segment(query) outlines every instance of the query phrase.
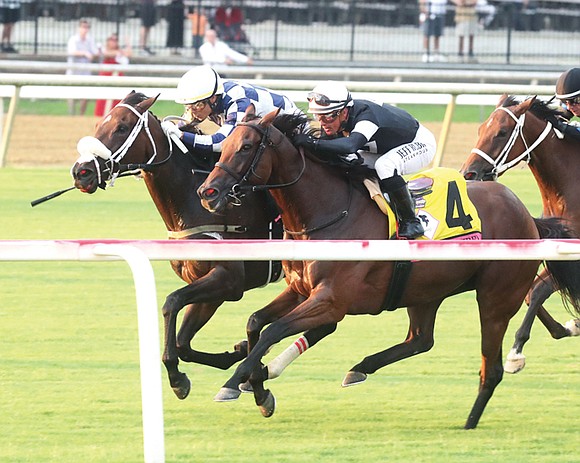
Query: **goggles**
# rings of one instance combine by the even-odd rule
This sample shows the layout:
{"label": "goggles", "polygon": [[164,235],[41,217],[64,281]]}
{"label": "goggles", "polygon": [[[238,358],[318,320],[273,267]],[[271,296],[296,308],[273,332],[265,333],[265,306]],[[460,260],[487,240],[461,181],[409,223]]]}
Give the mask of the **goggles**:
{"label": "goggles", "polygon": [[186,106],[193,110],[198,111],[202,109],[206,106],[207,102],[207,100],[202,100],[194,103],[188,104]]}
{"label": "goggles", "polygon": [[317,114],[316,116],[319,121],[326,123],[330,123],[334,122],[339,115],[342,110],[343,109],[341,109],[325,114]]}
{"label": "goggles", "polygon": [[561,99],[562,104],[566,106],[567,107],[569,107],[573,105],[580,105],[580,96],[577,96],[577,97],[566,99]]}
{"label": "goggles", "polygon": [[314,101],[317,105],[322,106],[329,106],[330,104],[337,103],[347,103],[343,100],[332,100],[330,99],[325,95],[319,93],[313,92],[309,92],[307,95],[307,101],[310,102]]}

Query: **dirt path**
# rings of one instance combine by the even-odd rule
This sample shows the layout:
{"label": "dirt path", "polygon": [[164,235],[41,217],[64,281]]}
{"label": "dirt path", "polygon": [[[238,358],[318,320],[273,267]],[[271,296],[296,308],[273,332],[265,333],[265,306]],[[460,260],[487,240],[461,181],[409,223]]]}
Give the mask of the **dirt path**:
{"label": "dirt path", "polygon": [[[18,115],[15,120],[14,126],[5,165],[12,166],[54,165],[69,168],[77,158],[76,147],[78,140],[84,136],[94,134],[95,118],[89,117],[52,116]],[[471,150],[477,137],[478,124],[456,123],[452,125],[443,161],[443,166],[458,169]],[[426,125],[438,138],[441,128],[441,123],[427,123]]]}

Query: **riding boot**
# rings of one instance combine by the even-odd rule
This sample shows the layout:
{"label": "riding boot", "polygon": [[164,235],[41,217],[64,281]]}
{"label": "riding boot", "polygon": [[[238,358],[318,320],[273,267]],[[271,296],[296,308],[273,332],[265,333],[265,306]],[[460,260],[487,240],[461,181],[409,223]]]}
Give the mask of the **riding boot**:
{"label": "riding boot", "polygon": [[383,195],[388,195],[388,199],[392,207],[398,222],[398,238],[412,240],[424,235],[424,229],[420,221],[415,214],[415,204],[408,188],[407,184],[402,177],[398,175],[385,179],[381,179],[379,182]]}

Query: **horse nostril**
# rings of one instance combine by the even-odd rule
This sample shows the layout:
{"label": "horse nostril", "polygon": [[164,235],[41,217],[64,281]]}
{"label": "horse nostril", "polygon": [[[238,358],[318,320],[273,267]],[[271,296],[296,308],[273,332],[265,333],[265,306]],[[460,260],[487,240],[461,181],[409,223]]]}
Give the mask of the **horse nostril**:
{"label": "horse nostril", "polygon": [[203,196],[208,199],[217,196],[218,192],[219,191],[213,188],[208,188],[204,190],[203,195]]}

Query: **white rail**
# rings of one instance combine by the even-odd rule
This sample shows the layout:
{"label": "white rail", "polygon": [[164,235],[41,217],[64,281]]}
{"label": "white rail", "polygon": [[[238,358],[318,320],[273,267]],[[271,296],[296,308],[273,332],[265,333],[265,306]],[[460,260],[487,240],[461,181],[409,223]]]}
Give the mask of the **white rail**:
{"label": "white rail", "polygon": [[0,261],[100,261],[125,260],[132,270],[136,292],[141,376],[144,457],[145,463],[165,463],[165,452],[161,370],[159,359],[160,348],[156,284],[150,260],[175,260],[179,259],[208,260],[328,260],[332,261],[391,260],[569,260],[580,259],[580,240],[431,241],[282,241],[238,240],[234,241],[178,240],[157,240],[147,241],[125,240],[52,240],[44,241],[0,240]]}
{"label": "white rail", "polygon": [[[93,98],[114,99],[124,97],[127,89],[135,89],[150,95],[159,94],[161,99],[174,100],[178,78],[166,77],[92,76],[45,75],[31,74],[0,74],[0,97],[10,97],[10,102],[0,145],[0,167],[2,167],[7,153],[14,120],[20,98],[56,98],[60,99],[77,98]],[[433,166],[439,166],[442,160],[456,104],[495,104],[502,93],[517,95],[533,95],[548,96],[553,94],[553,86],[539,85],[494,84],[478,83],[375,82],[345,81],[355,98],[369,98],[389,103],[419,102],[424,103],[446,104],[447,107],[438,143],[438,148]],[[311,90],[319,81],[312,80],[270,79],[256,79],[247,81],[286,93],[295,101],[305,101],[307,91]]]}

